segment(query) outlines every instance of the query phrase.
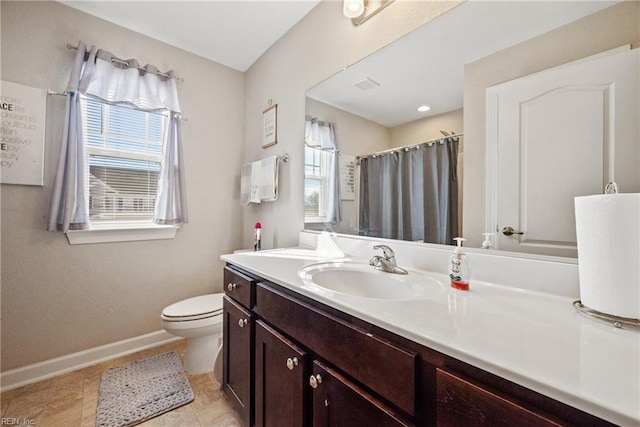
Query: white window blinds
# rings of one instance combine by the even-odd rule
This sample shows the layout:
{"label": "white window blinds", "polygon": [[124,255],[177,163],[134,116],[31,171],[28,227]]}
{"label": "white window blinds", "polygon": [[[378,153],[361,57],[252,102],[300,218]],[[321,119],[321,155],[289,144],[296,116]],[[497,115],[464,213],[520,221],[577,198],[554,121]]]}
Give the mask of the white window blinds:
{"label": "white window blinds", "polygon": [[326,211],[325,207],[324,196],[326,192],[326,163],[326,153],[319,149],[305,146],[305,181],[304,208],[305,222],[317,222],[322,221]]}
{"label": "white window blinds", "polygon": [[158,188],[158,182],[162,158],[162,147],[167,134],[168,114],[140,111],[124,105],[107,104],[93,98],[83,97],[82,101],[84,134],[87,147],[89,216],[92,221],[111,221],[152,220]]}

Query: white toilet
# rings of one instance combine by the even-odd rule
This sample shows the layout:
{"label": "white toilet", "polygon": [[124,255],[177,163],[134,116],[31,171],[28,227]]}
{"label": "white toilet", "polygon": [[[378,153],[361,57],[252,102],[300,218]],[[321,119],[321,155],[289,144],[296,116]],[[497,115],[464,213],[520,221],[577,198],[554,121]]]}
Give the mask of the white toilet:
{"label": "white toilet", "polygon": [[163,310],[161,317],[163,327],[170,334],[187,338],[187,344],[184,367],[185,372],[193,374],[207,372],[213,370],[215,378],[221,383],[222,377],[222,347],[223,325],[223,293],[217,293],[190,298],[170,305]]}

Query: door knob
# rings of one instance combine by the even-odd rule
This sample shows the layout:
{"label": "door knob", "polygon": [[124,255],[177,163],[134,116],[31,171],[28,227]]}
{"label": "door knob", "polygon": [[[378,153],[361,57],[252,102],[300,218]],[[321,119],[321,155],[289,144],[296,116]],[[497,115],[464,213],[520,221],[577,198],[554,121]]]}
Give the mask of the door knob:
{"label": "door knob", "polygon": [[239,327],[244,327],[248,323],[247,319],[240,319],[238,322]]}
{"label": "door knob", "polygon": [[309,380],[309,383],[312,388],[316,389],[321,382],[322,384],[322,379],[320,375],[318,374],[314,376],[312,375]]}
{"label": "door knob", "polygon": [[521,235],[525,234],[523,232],[515,231],[513,227],[509,226],[507,226],[502,229],[502,233],[507,236],[516,235]]}

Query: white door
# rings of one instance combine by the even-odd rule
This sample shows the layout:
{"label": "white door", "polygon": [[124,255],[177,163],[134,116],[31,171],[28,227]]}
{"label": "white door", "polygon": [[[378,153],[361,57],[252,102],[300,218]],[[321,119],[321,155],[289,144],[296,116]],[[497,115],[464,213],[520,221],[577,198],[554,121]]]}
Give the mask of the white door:
{"label": "white door", "polygon": [[[640,50],[636,49],[589,58],[492,87],[487,90],[487,177],[488,193],[487,228],[496,231],[496,246],[502,250],[572,257],[577,257],[574,205],[574,196],[601,194],[607,182],[616,181],[621,193],[640,192],[640,72]],[[512,227],[514,234],[503,233],[505,227]]]}

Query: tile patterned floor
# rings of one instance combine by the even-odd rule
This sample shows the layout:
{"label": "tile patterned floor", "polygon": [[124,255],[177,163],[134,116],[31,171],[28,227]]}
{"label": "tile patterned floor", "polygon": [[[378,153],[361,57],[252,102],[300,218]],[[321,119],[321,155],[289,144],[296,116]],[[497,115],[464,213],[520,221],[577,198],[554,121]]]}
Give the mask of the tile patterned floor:
{"label": "tile patterned floor", "polygon": [[[56,427],[95,427],[98,394],[101,375],[104,370],[135,360],[174,350],[184,359],[186,340],[180,340],[165,345],[135,353],[29,385],[5,392],[0,395],[0,409],[3,426]],[[139,427],[237,427],[241,426],[212,373],[187,375],[195,396],[194,402],[142,423]]]}

